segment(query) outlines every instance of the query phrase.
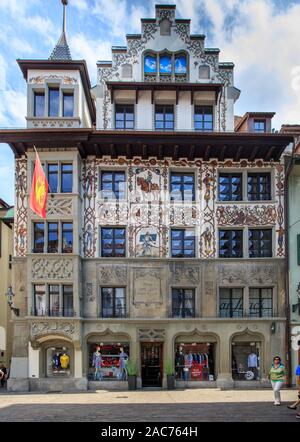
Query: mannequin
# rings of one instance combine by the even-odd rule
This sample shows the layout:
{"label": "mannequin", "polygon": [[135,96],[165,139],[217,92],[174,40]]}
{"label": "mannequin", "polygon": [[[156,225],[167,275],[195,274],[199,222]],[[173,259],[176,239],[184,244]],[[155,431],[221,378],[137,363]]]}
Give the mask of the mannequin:
{"label": "mannequin", "polygon": [[55,372],[56,371],[60,368],[60,354],[57,352],[53,357],[52,361],[54,368]]}
{"label": "mannequin", "polygon": [[258,357],[256,353],[252,350],[250,354],[248,356],[248,367],[254,374],[254,379],[256,379],[257,375],[258,361]]}
{"label": "mannequin", "polygon": [[126,380],[127,376],[126,364],[128,357],[128,355],[124,352],[122,347],[120,348],[119,363],[119,380]]}
{"label": "mannequin", "polygon": [[97,345],[96,350],[93,354],[93,361],[92,366],[95,367],[94,378],[94,380],[102,380],[101,365],[102,367],[102,356],[100,352],[100,347],[98,346]]}
{"label": "mannequin", "polygon": [[69,361],[70,359],[68,355],[67,355],[65,351],[60,357],[60,364],[62,369],[67,369],[69,365]]}

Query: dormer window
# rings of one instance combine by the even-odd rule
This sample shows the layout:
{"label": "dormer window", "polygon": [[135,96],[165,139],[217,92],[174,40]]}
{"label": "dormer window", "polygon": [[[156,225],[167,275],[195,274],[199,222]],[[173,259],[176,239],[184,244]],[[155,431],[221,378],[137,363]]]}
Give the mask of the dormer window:
{"label": "dormer window", "polygon": [[34,116],[37,117],[44,117],[45,105],[45,93],[43,92],[35,92],[34,95]]}
{"label": "dormer window", "polygon": [[49,93],[48,112],[48,116],[51,117],[58,117],[59,115],[59,88],[49,88]]}
{"label": "dormer window", "polygon": [[266,120],[254,120],[254,132],[259,133],[265,133],[266,131]]}

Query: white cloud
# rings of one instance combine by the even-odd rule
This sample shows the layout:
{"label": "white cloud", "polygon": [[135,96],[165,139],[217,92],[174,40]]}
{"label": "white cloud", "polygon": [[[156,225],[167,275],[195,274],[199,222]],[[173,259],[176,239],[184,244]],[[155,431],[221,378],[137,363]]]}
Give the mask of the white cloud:
{"label": "white cloud", "polygon": [[0,127],[25,127],[25,120],[27,101],[27,96],[20,92],[15,91],[11,89],[6,89],[8,90],[0,91]]}
{"label": "white cloud", "polygon": [[74,7],[80,10],[80,11],[84,11],[88,9],[88,5],[86,0],[73,0],[70,2],[70,6]]}

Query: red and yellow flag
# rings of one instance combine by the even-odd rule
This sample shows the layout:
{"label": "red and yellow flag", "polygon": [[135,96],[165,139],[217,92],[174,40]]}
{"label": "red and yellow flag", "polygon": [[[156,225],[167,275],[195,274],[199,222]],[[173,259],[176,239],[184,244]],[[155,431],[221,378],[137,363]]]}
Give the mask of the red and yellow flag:
{"label": "red and yellow flag", "polygon": [[30,196],[30,206],[33,211],[38,215],[45,219],[46,217],[46,207],[48,191],[48,183],[40,161],[37,151],[36,152],[36,156],[35,165],[32,184]]}

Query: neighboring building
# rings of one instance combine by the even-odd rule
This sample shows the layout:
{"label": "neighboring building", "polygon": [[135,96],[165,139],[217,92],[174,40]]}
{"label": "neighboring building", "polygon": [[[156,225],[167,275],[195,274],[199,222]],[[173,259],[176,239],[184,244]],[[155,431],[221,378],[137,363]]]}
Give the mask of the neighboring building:
{"label": "neighboring building", "polygon": [[288,258],[288,265],[289,277],[288,281],[289,287],[290,321],[289,340],[292,362],[291,366],[293,383],[296,383],[295,370],[300,363],[300,266],[300,175],[300,125],[283,125],[281,129],[281,133],[294,135],[295,139],[295,148],[291,151],[287,151],[285,157],[285,165],[287,178],[288,200],[287,204],[288,210],[287,222],[288,242],[288,247],[289,251]]}
{"label": "neighboring building", "polygon": [[10,206],[1,199],[0,200],[0,275],[1,273],[0,282],[0,364],[4,364],[8,368],[10,365],[11,354],[12,348],[12,338],[11,315],[11,311],[8,302],[7,294],[11,285],[11,275],[13,248],[13,226],[14,216],[13,207]]}
{"label": "neighboring building", "polygon": [[[178,385],[182,385],[187,377],[191,385],[230,386],[252,380],[247,386],[264,385],[274,353],[285,358],[286,302],[285,296],[284,191],[284,169],[279,159],[293,136],[271,133],[267,123],[264,132],[234,132],[234,104],[240,92],[234,85],[232,63],[219,62],[219,49],[205,48],[205,35],[190,35],[190,20],[175,19],[175,6],[158,5],[154,19],[142,19],[142,32],[138,35],[127,34],[127,47],[112,47],[112,61],[98,62],[98,85],[91,90],[97,106],[95,113],[85,61],[71,61],[64,30],[58,46],[49,60],[18,60],[28,86],[28,129],[0,131],[0,141],[9,143],[16,156],[16,192],[13,287],[20,316],[14,320],[14,343],[12,372],[8,387],[13,390],[32,389],[99,388],[98,382],[107,382],[106,388],[122,386],[124,352],[138,364],[138,386],[166,386],[164,367],[168,359],[174,361]],[[28,209],[28,198],[35,157],[33,146],[38,149],[51,189],[48,200],[47,219],[44,223]],[[103,355],[102,368],[95,374],[104,380],[94,382],[97,346]]]}
{"label": "neighboring building", "polygon": [[235,132],[244,132],[267,133],[272,132],[272,126],[271,122],[273,117],[274,117],[275,113],[271,112],[247,112],[243,117],[239,117],[235,116],[235,129],[234,127]]}

